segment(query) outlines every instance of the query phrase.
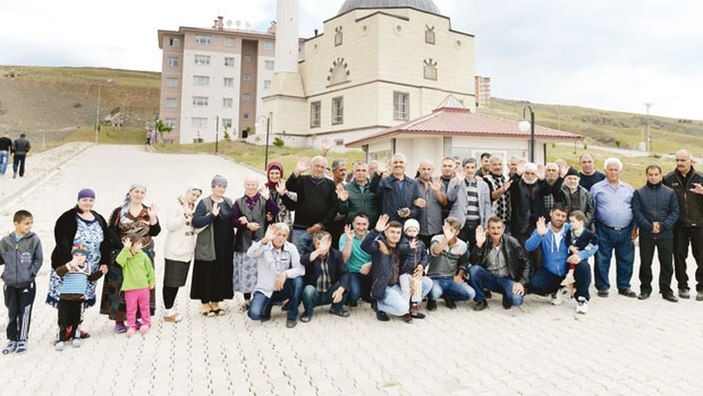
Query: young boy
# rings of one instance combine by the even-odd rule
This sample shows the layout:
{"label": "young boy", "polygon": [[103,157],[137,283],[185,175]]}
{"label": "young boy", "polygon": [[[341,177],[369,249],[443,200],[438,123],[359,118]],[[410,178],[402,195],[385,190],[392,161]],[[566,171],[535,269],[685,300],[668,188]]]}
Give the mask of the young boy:
{"label": "young boy", "polygon": [[[577,254],[581,251],[586,250],[596,252],[598,248],[598,237],[592,232],[585,227],[586,217],[584,213],[578,210],[574,210],[569,216],[571,228],[567,237],[569,242],[569,252],[572,254]],[[573,294],[573,284],[575,283],[573,273],[576,266],[575,264],[569,264],[569,270],[562,284],[565,285],[569,294]]]}
{"label": "young boy", "polygon": [[[419,265],[426,269],[428,262],[428,254],[427,249],[423,241],[417,238],[420,226],[418,221],[414,219],[410,219],[405,222],[403,229],[405,237],[401,239],[399,246],[400,264],[400,268],[415,268]],[[421,291],[421,278],[413,275],[415,273],[404,273],[399,276],[399,283],[401,290],[401,295],[411,302],[411,311],[403,316],[406,322],[411,322],[413,317],[420,319],[424,318],[424,314],[419,312],[419,305],[422,300]]]}
{"label": "young boy", "polygon": [[63,266],[56,268],[56,273],[62,280],[59,297],[58,310],[58,317],[59,333],[58,340],[55,345],[55,349],[61,352],[64,348],[64,342],[71,340],[72,347],[79,347],[81,342],[80,335],[77,331],[82,321],[81,319],[86,290],[88,286],[88,281],[94,282],[100,278],[103,274],[98,268],[91,273],[91,269],[86,264],[87,249],[84,245],[78,244],[73,246],[72,251],[72,260]]}
{"label": "young boy", "polygon": [[137,235],[133,234],[123,240],[124,247],[117,257],[116,262],[123,267],[123,277],[122,290],[125,294],[126,312],[126,319],[128,328],[127,337],[133,336],[137,332],[136,319],[137,308],[139,310],[142,321],[140,332],[145,335],[149,330],[151,325],[150,302],[150,289],[155,288],[155,274],[148,256],[142,251],[143,245],[142,238]]}
{"label": "young boy", "polygon": [[0,241],[0,265],[5,265],[2,277],[4,284],[4,300],[8,310],[9,318],[6,332],[8,341],[1,353],[8,354],[13,352],[22,353],[26,351],[32,308],[36,293],[35,278],[43,262],[43,256],[41,242],[38,236],[31,231],[33,224],[33,217],[31,213],[25,210],[15,212],[13,219],[15,230]]}

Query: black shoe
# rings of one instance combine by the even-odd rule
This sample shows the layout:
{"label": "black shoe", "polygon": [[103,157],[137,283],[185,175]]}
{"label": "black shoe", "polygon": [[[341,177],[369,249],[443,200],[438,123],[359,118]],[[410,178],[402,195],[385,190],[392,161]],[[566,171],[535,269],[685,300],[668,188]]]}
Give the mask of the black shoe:
{"label": "black shoe", "polygon": [[412,321],[413,319],[411,314],[410,313],[406,313],[405,315],[404,313],[403,319],[405,323],[412,323]]}
{"label": "black shoe", "polygon": [[285,312],[288,311],[289,305],[289,300],[287,301],[282,305],[281,310]]}
{"label": "black shoe", "polygon": [[678,302],[678,298],[672,293],[667,293],[669,294],[665,294],[662,296],[664,300],[671,302],[676,303]]}
{"label": "black shoe", "polygon": [[637,293],[633,291],[634,290],[627,288],[629,289],[623,289],[618,291],[618,294],[625,296],[629,298],[635,298],[637,297]]}
{"label": "black shoe", "polygon": [[446,297],[444,298],[447,308],[452,309],[456,309],[457,307],[456,303],[453,298],[449,297]]}
{"label": "black shoe", "polygon": [[349,307],[358,307],[358,302],[356,301],[350,301],[349,303]]}
{"label": "black shoe", "polygon": [[410,313],[413,318],[422,319],[426,318],[425,314],[424,314],[419,311],[419,305],[414,303],[410,310]]}
{"label": "black shoe", "polygon": [[687,289],[679,289],[678,294],[680,299],[690,299],[690,291]]}
{"label": "black shoe", "polygon": [[427,304],[426,306],[428,311],[435,311],[437,308],[437,304],[436,300],[429,299],[427,300]]}
{"label": "black shoe", "polygon": [[605,289],[601,290],[598,290],[597,293],[598,297],[605,298],[607,298],[609,294],[609,291]]}
{"label": "black shoe", "polygon": [[334,310],[330,309],[328,312],[331,314],[345,318],[350,316],[350,312],[346,310],[342,309],[338,310]]}
{"label": "black shoe", "polygon": [[481,311],[487,309],[488,307],[486,300],[483,300],[476,303],[473,308],[474,311]]}
{"label": "black shoe", "polygon": [[492,292],[489,290],[485,290],[484,288],[484,295],[486,299],[491,299],[492,297]]}
{"label": "black shoe", "polygon": [[390,319],[384,311],[380,311],[380,310],[376,312],[377,321],[378,320],[384,322],[386,322],[390,320]]}
{"label": "black shoe", "polygon": [[263,323],[268,321],[272,318],[271,317],[270,315],[266,315],[262,317],[261,316],[260,321]]}
{"label": "black shoe", "polygon": [[504,309],[508,310],[512,308],[512,302],[508,300],[504,299],[502,301],[502,305]]}
{"label": "black shoe", "polygon": [[300,318],[300,321],[304,323],[309,323],[311,321],[312,315],[307,315],[303,314]]}
{"label": "black shoe", "polygon": [[637,297],[638,300],[645,300],[649,298],[650,296],[650,292],[641,292]]}
{"label": "black shoe", "polygon": [[286,327],[288,328],[292,328],[296,327],[297,323],[297,320],[295,319],[287,319],[286,323]]}

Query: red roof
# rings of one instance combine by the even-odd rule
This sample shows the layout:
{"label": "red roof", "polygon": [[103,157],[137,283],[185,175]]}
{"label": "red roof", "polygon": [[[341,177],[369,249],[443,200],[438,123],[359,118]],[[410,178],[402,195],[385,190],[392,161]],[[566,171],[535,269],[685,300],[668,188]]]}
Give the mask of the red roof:
{"label": "red roof", "polygon": [[[393,127],[371,134],[363,138],[347,143],[346,146],[357,147],[379,139],[394,137],[400,135],[433,136],[441,137],[448,136],[483,137],[530,139],[530,131],[526,132],[519,131],[518,122],[472,112],[468,108],[458,107],[440,107],[429,114]],[[539,141],[549,140],[553,141],[580,140],[582,136],[572,133],[544,127],[537,125],[535,129],[535,139]]]}

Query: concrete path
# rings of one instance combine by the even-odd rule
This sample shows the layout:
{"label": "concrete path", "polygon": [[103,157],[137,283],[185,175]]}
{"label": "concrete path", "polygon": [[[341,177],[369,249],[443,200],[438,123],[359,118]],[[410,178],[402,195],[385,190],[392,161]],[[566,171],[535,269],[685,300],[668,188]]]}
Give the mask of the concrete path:
{"label": "concrete path", "polygon": [[[93,307],[86,312],[84,328],[93,334],[79,349],[53,350],[57,317],[54,309],[44,304],[48,281],[49,255],[54,246],[52,232],[56,218],[75,203],[77,190],[90,186],[98,192],[96,209],[106,217],[121,201],[130,183],[138,179],[148,184],[147,203],[158,202],[163,209],[193,180],[207,187],[214,172],[230,178],[229,197],[241,196],[243,176],[251,171],[219,157],[206,155],[169,155],[146,153],[142,147],[98,146],[68,156],[73,159],[21,197],[0,209],[0,230],[5,235],[11,228],[10,214],[23,207],[35,214],[35,228],[44,243],[46,262],[37,279],[38,291],[27,353],[0,357],[0,395],[37,394],[67,395],[112,394],[354,395],[599,394],[702,394],[700,375],[703,329],[703,302],[685,301],[673,305],[656,296],[643,302],[612,294],[608,299],[594,297],[588,315],[577,315],[572,305],[550,306],[548,298],[528,296],[523,310],[503,310],[499,297],[489,301],[490,309],[476,314],[469,303],[460,303],[457,310],[448,310],[443,304],[426,318],[407,325],[397,318],[388,323],[378,322],[368,305],[354,309],[348,319],[333,317],[318,308],[311,324],[299,323],[295,329],[285,329],[285,315],[276,307],[272,322],[252,322],[238,310],[241,298],[224,304],[230,314],[215,319],[198,315],[199,302],[188,300],[189,284],[180,291],[176,305],[185,318],[180,324],[163,323],[157,314],[151,333],[130,339],[112,332],[112,324]],[[161,286],[164,231],[157,239],[157,289]],[[0,327],[6,326],[6,309],[0,307]]]}

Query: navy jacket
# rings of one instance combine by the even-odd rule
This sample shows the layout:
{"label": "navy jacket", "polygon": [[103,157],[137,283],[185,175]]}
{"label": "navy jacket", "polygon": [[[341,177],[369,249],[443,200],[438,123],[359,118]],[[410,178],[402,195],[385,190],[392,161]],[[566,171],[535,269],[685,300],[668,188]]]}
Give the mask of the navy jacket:
{"label": "navy jacket", "polygon": [[[372,256],[372,268],[371,273],[372,279],[371,294],[371,298],[377,301],[383,300],[386,292],[386,288],[389,284],[391,276],[391,271],[393,263],[393,256],[399,254],[395,249],[389,248],[386,241],[385,237],[373,228],[362,242],[361,248]],[[409,261],[403,266],[398,257],[400,267],[398,275],[406,273],[411,274],[415,268]]]}
{"label": "navy jacket", "polygon": [[[340,286],[344,288],[345,291],[350,289],[350,277],[343,259],[341,252],[335,249],[331,248],[328,253],[328,258],[327,262],[328,266],[328,271],[330,279],[330,286],[340,281]],[[314,261],[310,262],[310,252],[301,258],[301,263],[305,268],[304,285],[308,285],[317,286],[317,282],[321,274],[321,258],[317,257]]]}
{"label": "navy jacket", "polygon": [[412,249],[410,246],[410,240],[406,236],[402,236],[397,248],[401,258],[401,265],[407,262],[414,267],[421,265],[426,269],[429,262],[428,250],[423,241],[418,239],[416,249]]}
{"label": "navy jacket", "polygon": [[412,204],[415,200],[421,197],[416,180],[410,178],[406,176],[404,178],[402,191],[401,192],[399,180],[393,175],[382,178],[377,173],[371,181],[371,189],[376,195],[381,203],[381,213],[389,216],[391,220],[402,222],[406,221],[397,214],[398,209],[405,208],[411,208],[411,213],[410,218],[418,219],[422,210]]}
{"label": "navy jacket", "polygon": [[[673,239],[673,230],[674,224],[679,220],[679,206],[676,194],[671,188],[667,187],[661,183],[653,185],[648,182],[646,185],[636,190],[633,195],[632,202],[633,215],[640,228],[640,237],[654,239]],[[660,234],[651,234],[654,221],[660,222]]]}

